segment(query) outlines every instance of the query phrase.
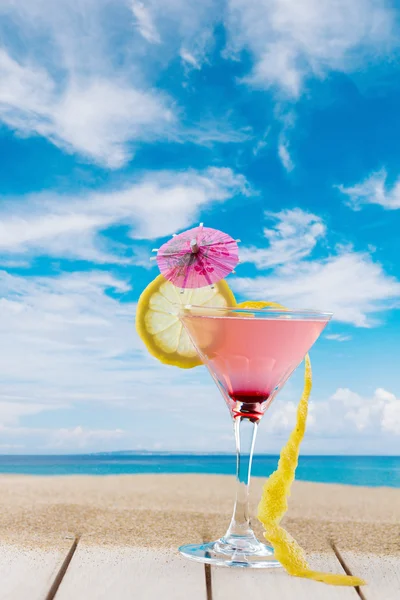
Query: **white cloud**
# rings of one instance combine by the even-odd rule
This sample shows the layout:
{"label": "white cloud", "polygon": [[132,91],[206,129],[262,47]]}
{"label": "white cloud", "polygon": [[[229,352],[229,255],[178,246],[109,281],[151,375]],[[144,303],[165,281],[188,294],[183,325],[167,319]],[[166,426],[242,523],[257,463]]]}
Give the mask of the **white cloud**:
{"label": "white cloud", "polygon": [[119,77],[108,78],[98,75],[86,78],[71,76],[67,85],[62,91],[58,90],[54,81],[44,70],[20,64],[8,56],[4,51],[0,51],[0,76],[3,83],[0,92],[0,120],[23,135],[37,134],[46,137],[69,152],[77,152],[110,168],[120,168],[132,155],[131,141],[150,140],[159,135],[163,135],[173,120],[173,114],[167,102],[160,93],[137,89]]}
{"label": "white cloud", "polygon": [[[121,167],[133,154],[132,143],[168,135],[174,120],[171,100],[146,83],[140,61],[131,52],[127,41],[123,51],[130,56],[132,64],[128,69],[124,67],[109,24],[110,3],[104,0],[95,3],[91,0],[69,0],[57,5],[57,9],[47,0],[32,0],[28,3],[15,3],[5,0],[0,6],[0,28],[9,26],[10,20],[24,42],[24,53],[18,46],[5,43],[0,50],[0,75],[2,82],[0,93],[0,120],[23,135],[43,135],[69,152],[77,152],[94,161],[111,168]],[[135,34],[129,8],[121,2],[118,10],[126,12],[126,20],[131,23],[130,30],[120,26],[120,38]],[[42,41],[45,40],[47,51],[43,54]],[[9,39],[5,33],[4,40]]]}
{"label": "white cloud", "polygon": [[268,138],[270,134],[271,130],[271,126],[269,126],[258,140],[253,149],[253,153],[255,157],[256,156],[268,145]]}
{"label": "white cloud", "polygon": [[[189,392],[185,378],[191,375],[178,369],[166,367],[149,355],[135,331],[136,303],[126,301],[132,285],[105,272],[95,271],[68,273],[55,277],[17,276],[0,271],[0,334],[2,341],[0,352],[0,375],[2,382],[0,397],[0,423],[13,424],[25,416],[48,410],[55,406],[69,409],[73,403],[88,402],[106,403],[116,407],[120,404],[145,409],[142,396],[151,397],[152,406],[163,406],[166,388],[174,383],[181,382],[171,393],[185,403]],[[194,395],[202,393],[202,385],[192,391]],[[153,388],[147,387],[150,379]]]}
{"label": "white cloud", "polygon": [[[158,439],[167,448],[204,448],[209,443],[209,427],[219,427],[219,418],[225,428],[230,426],[228,412],[217,390],[204,369],[188,371],[166,366],[150,356],[135,331],[135,303],[125,301],[132,288],[124,281],[103,272],[88,271],[79,273],[66,273],[57,277],[18,276],[0,272],[0,378],[2,382],[0,393],[0,440],[7,445],[22,445],[26,451],[76,450],[77,446],[93,451],[105,449],[151,448]],[[211,426],[208,422],[205,434],[203,421],[198,419],[198,407],[201,402],[206,415],[213,411],[215,417]],[[142,424],[151,421],[150,428]]]}
{"label": "white cloud", "polygon": [[[146,23],[151,22],[152,38],[155,31],[163,43],[158,58],[164,65],[179,56],[190,67],[198,69],[207,58],[208,52],[213,48],[214,40],[214,26],[223,20],[223,6],[221,2],[212,0],[202,0],[202,2],[189,2],[185,0],[168,0],[168,4],[162,0],[146,0],[145,10],[146,14]],[[133,7],[138,4],[137,0],[133,0]],[[145,29],[149,30],[147,25]]]}
{"label": "white cloud", "polygon": [[289,143],[284,136],[281,136],[278,145],[278,155],[284,167],[287,172],[291,172],[294,168],[294,163],[291,156]]}
{"label": "white cloud", "polygon": [[395,434],[400,435],[400,399],[395,399],[384,406],[382,419],[381,424],[383,430]]}
{"label": "white cloud", "polygon": [[122,447],[126,442],[131,443],[128,433],[122,429],[96,429],[79,425],[71,428],[53,428],[13,426],[4,427],[0,423],[0,434],[3,440],[10,440],[10,443],[0,444],[0,448],[13,453],[19,453],[29,451],[51,453],[84,451],[88,452],[101,450],[107,451]]}
{"label": "white cloud", "polygon": [[132,0],[132,11],[136,20],[138,29],[139,29],[140,33],[148,42],[153,43],[160,43],[161,41],[159,34],[148,9],[143,3],[137,0]]}
{"label": "white cloud", "polygon": [[24,449],[24,445],[22,444],[0,444],[0,449],[8,451],[12,450],[12,451]]}
{"label": "white cloud", "polygon": [[[71,410],[78,404],[87,403],[134,406],[142,403],[143,397],[164,402],[165,386],[182,376],[177,369],[167,369],[150,357],[136,334],[134,322],[136,307],[135,303],[121,301],[131,288],[126,282],[103,272],[88,272],[66,274],[56,277],[22,277],[0,272],[0,333],[2,341],[0,352],[0,376],[3,382],[0,397],[0,423],[16,425],[26,416],[61,408]],[[152,380],[152,390],[148,388],[148,380]],[[114,295],[107,294],[110,289]]]}
{"label": "white cloud", "polygon": [[[364,444],[363,440],[371,441],[371,437],[378,439],[383,435],[400,435],[400,399],[390,392],[381,388],[377,388],[371,397],[365,397],[347,388],[338,388],[330,398],[321,401],[315,400],[310,401],[305,442],[308,443],[313,438],[328,438],[334,434],[336,438],[341,439],[341,443],[348,441],[351,435],[353,442],[353,452],[357,451],[359,444]],[[279,402],[279,398],[271,408],[266,418],[266,427],[269,433],[276,435],[285,434],[293,428],[296,419],[297,405],[294,401]],[[330,451],[329,447],[324,449]]]}
{"label": "white cloud", "polygon": [[383,432],[393,433],[400,436],[400,400],[393,393],[389,392],[382,388],[376,389],[372,398],[366,398],[346,388],[339,388],[331,398],[333,405],[337,402],[342,405],[344,419],[350,421],[359,432],[368,431],[373,433],[378,427]]}
{"label": "white cloud", "polygon": [[296,403],[292,401],[288,401],[279,403],[279,400],[274,403],[273,410],[269,409],[269,412],[265,419],[266,421],[266,427],[269,434],[285,434],[292,429],[295,422],[296,421],[297,407]]}
{"label": "white cloud", "polygon": [[380,264],[373,261],[368,253],[355,252],[350,247],[338,248],[335,254],[318,260],[310,260],[309,256],[316,245],[326,234],[325,225],[319,217],[297,209],[266,215],[275,219],[277,223],[274,228],[263,230],[269,244],[267,248],[243,248],[240,257],[243,262],[253,262],[258,269],[274,269],[270,275],[251,278],[234,278],[230,280],[233,289],[251,299],[269,300],[276,301],[293,308],[308,308],[326,310],[334,313],[334,319],[361,327],[368,327],[374,325],[376,313],[398,305],[400,300],[400,281],[386,274]]}
{"label": "white cloud", "polygon": [[[105,292],[110,289],[119,298],[131,289],[125,282],[102,272],[71,273],[56,277],[22,277],[0,272],[0,334],[3,341],[0,351],[0,375],[2,382],[0,397],[0,419],[1,439],[37,449],[47,444],[55,448],[59,439],[66,446],[69,438],[71,450],[76,442],[80,445],[90,441],[95,445],[95,434],[75,431],[76,439],[64,431],[56,433],[51,429],[38,429],[30,425],[30,417],[52,411],[52,423],[58,423],[57,411],[63,409],[74,415],[74,407],[90,402],[119,404],[133,398],[148,374],[145,357],[141,360],[140,346],[134,330],[135,303],[121,303]],[[143,374],[137,375],[136,369],[143,369]]]}
{"label": "white cloud", "polygon": [[[224,201],[239,193],[246,194],[250,193],[244,176],[233,172],[230,168],[220,168],[212,167],[203,172],[190,171],[185,173],[170,172],[160,173],[158,180],[160,186],[154,191],[151,184],[146,182],[142,191],[142,197],[146,199],[146,203],[141,206],[137,212],[137,226],[132,235],[136,238],[147,238],[152,239],[167,235],[176,230],[183,229],[195,219],[201,209],[213,201]],[[155,180],[153,175],[150,180]]]}
{"label": "white cloud", "polygon": [[180,52],[180,56],[182,60],[183,61],[192,67],[193,68],[198,69],[202,68],[198,60],[188,51],[184,48],[181,48]]}
{"label": "white cloud", "polygon": [[372,174],[362,182],[353,186],[347,187],[338,184],[337,188],[348,197],[348,204],[355,210],[360,209],[365,204],[374,204],[379,205],[388,210],[395,210],[400,208],[400,177],[391,185],[387,185],[387,181],[388,175],[385,169]]}
{"label": "white cloud", "polygon": [[253,135],[250,127],[237,128],[229,122],[229,118],[225,115],[217,119],[213,119],[195,124],[194,128],[187,128],[177,137],[178,141],[188,141],[201,145],[211,147],[214,142],[225,144],[226,143],[243,143],[252,139]]}
{"label": "white cloud", "polygon": [[335,341],[342,342],[348,341],[352,339],[351,336],[347,335],[339,334],[328,334],[324,336],[326,339]]}
{"label": "white cloud", "polygon": [[334,313],[335,320],[361,327],[369,327],[375,324],[376,313],[399,305],[400,296],[400,282],[385,273],[381,265],[372,261],[368,254],[346,251],[326,259],[288,264],[278,268],[269,276],[260,276],[253,279],[247,278],[237,278],[230,280],[233,289],[251,299],[270,300],[279,302],[288,307],[326,310]]}
{"label": "white cloud", "polygon": [[[87,272],[66,274],[58,277],[18,277],[0,271],[0,294],[1,298],[0,330],[4,345],[1,360],[1,370],[3,378],[2,400],[8,402],[32,402],[36,411],[54,402],[64,403],[67,398],[86,397],[88,382],[95,382],[93,369],[101,364],[105,368],[103,378],[107,380],[106,372],[110,370],[112,361],[122,355],[134,354],[133,324],[135,305],[131,303],[121,303],[105,293],[110,288],[120,297],[131,288],[124,282],[104,272]],[[94,395],[103,388],[99,379]]]}
{"label": "white cloud", "polygon": [[5,399],[0,401],[0,426],[13,425],[19,422],[19,418],[23,417],[38,414],[44,411],[51,410],[55,408],[50,405],[42,403],[33,402],[33,403],[22,402],[18,401],[18,398],[12,397],[12,401],[8,401],[4,395],[0,396]]}
{"label": "white cloud", "polygon": [[386,3],[379,0],[335,0],[304,0],[300,3],[296,0],[229,0],[226,21],[230,38],[231,52],[239,52],[243,49],[249,50],[253,56],[255,64],[247,81],[256,86],[265,87],[276,86],[289,96],[296,97],[301,93],[305,80],[312,75],[322,78],[329,69],[352,73],[366,58],[370,61],[380,54],[388,54],[394,42],[392,29],[394,20],[393,12]]}
{"label": "white cloud", "polygon": [[254,246],[241,248],[240,256],[241,262],[250,262],[255,264],[258,269],[265,269],[289,262],[297,261],[309,255],[319,241],[326,234],[326,228],[321,218],[311,213],[296,208],[283,210],[277,213],[266,212],[265,217],[275,222],[275,226],[271,228],[264,228],[264,235],[268,243],[267,248],[259,248]]}
{"label": "white cloud", "polygon": [[53,431],[50,437],[49,444],[50,448],[66,448],[68,449],[72,447],[81,449],[101,442],[102,444],[111,442],[115,444],[115,440],[120,440],[127,434],[121,429],[89,429],[81,426],[69,429],[67,428],[63,428]]}
{"label": "white cloud", "polygon": [[80,197],[67,197],[45,194],[30,197],[24,201],[4,203],[0,216],[0,254],[27,255],[27,253],[69,258],[74,257],[101,263],[108,263],[133,260],[123,255],[127,248],[115,246],[104,236],[100,235],[101,231],[112,225],[125,225],[129,228],[131,237],[137,239],[152,239],[169,235],[192,224],[204,208],[214,202],[223,202],[238,193],[249,194],[246,179],[227,168],[210,168],[202,172],[155,172],[147,174],[135,183],[117,191],[106,193],[93,193]]}

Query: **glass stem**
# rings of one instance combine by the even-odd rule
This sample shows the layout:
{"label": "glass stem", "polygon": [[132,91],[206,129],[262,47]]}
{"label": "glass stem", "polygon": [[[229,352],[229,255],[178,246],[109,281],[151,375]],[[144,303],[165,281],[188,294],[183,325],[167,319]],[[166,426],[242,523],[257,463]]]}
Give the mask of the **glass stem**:
{"label": "glass stem", "polygon": [[249,490],[253,453],[257,430],[258,423],[242,416],[239,416],[234,419],[234,426],[237,456],[236,485],[236,499],[232,519],[225,538],[227,542],[233,541],[233,538],[242,537],[256,539],[251,528],[249,510]]}

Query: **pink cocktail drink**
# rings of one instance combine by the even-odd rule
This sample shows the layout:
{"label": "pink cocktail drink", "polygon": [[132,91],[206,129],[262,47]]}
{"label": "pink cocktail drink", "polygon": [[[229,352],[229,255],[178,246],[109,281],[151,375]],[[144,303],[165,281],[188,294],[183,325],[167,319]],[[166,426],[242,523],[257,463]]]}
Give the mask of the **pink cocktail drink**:
{"label": "pink cocktail drink", "polygon": [[276,394],[302,360],[308,350],[316,340],[326,325],[326,320],[295,318],[281,314],[278,318],[267,319],[254,317],[250,314],[236,316],[232,314],[228,316],[191,315],[189,318],[181,317],[190,337],[195,341],[199,353],[204,363],[208,366],[213,377],[223,394],[234,417],[241,416],[257,420],[263,415]]}
{"label": "pink cocktail drink", "polygon": [[250,525],[249,504],[249,487],[252,457],[258,423],[276,395],[317,339],[330,319],[332,314],[314,311],[233,307],[201,306],[187,305],[181,309],[180,319],[200,357],[208,369],[226,401],[233,418],[237,453],[237,483],[236,500],[230,525],[225,535],[213,542],[184,545],[179,550],[186,558],[210,564],[257,568],[269,568],[281,566],[274,556],[273,548],[258,541]]}

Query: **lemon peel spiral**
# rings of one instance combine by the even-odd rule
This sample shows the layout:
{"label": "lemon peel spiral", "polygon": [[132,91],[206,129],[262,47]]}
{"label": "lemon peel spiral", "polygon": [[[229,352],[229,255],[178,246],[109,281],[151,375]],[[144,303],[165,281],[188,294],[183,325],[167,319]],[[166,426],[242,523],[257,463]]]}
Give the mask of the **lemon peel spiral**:
{"label": "lemon peel spiral", "polygon": [[[308,403],[312,387],[312,376],[311,363],[308,353],[305,358],[304,388],[297,410],[296,424],[291,433],[288,441],[281,451],[277,469],[271,475],[264,486],[262,496],[258,508],[257,518],[262,524],[265,530],[264,537],[273,547],[275,557],[290,575],[309,579],[336,586],[350,586],[354,587],[365,585],[365,581],[355,576],[327,573],[312,570],[309,566],[304,551],[294,538],[280,525],[281,521],[288,509],[288,501],[298,462],[300,447],[305,433],[308,410]],[[275,308],[286,309],[277,303],[260,302],[245,302],[238,305],[238,307],[250,309]]]}

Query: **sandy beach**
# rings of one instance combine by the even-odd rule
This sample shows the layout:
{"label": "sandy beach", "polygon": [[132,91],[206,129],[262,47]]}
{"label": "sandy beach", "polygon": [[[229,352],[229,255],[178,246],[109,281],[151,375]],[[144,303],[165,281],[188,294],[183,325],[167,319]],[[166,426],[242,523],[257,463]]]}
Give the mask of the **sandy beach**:
{"label": "sandy beach", "polygon": [[[2,475],[0,479],[0,530],[1,542],[34,547],[50,547],[63,539],[81,535],[86,544],[170,548],[185,542],[213,539],[222,534],[228,525],[234,491],[233,477],[206,475],[169,475],[79,476],[49,477]],[[343,549],[400,555],[400,490],[387,488],[368,488],[300,482],[295,482],[288,512],[284,522],[288,529],[308,551],[324,551],[330,539],[336,541]],[[254,515],[264,480],[255,478],[252,487],[252,514]],[[253,517],[254,528],[261,534],[261,527]]]}

